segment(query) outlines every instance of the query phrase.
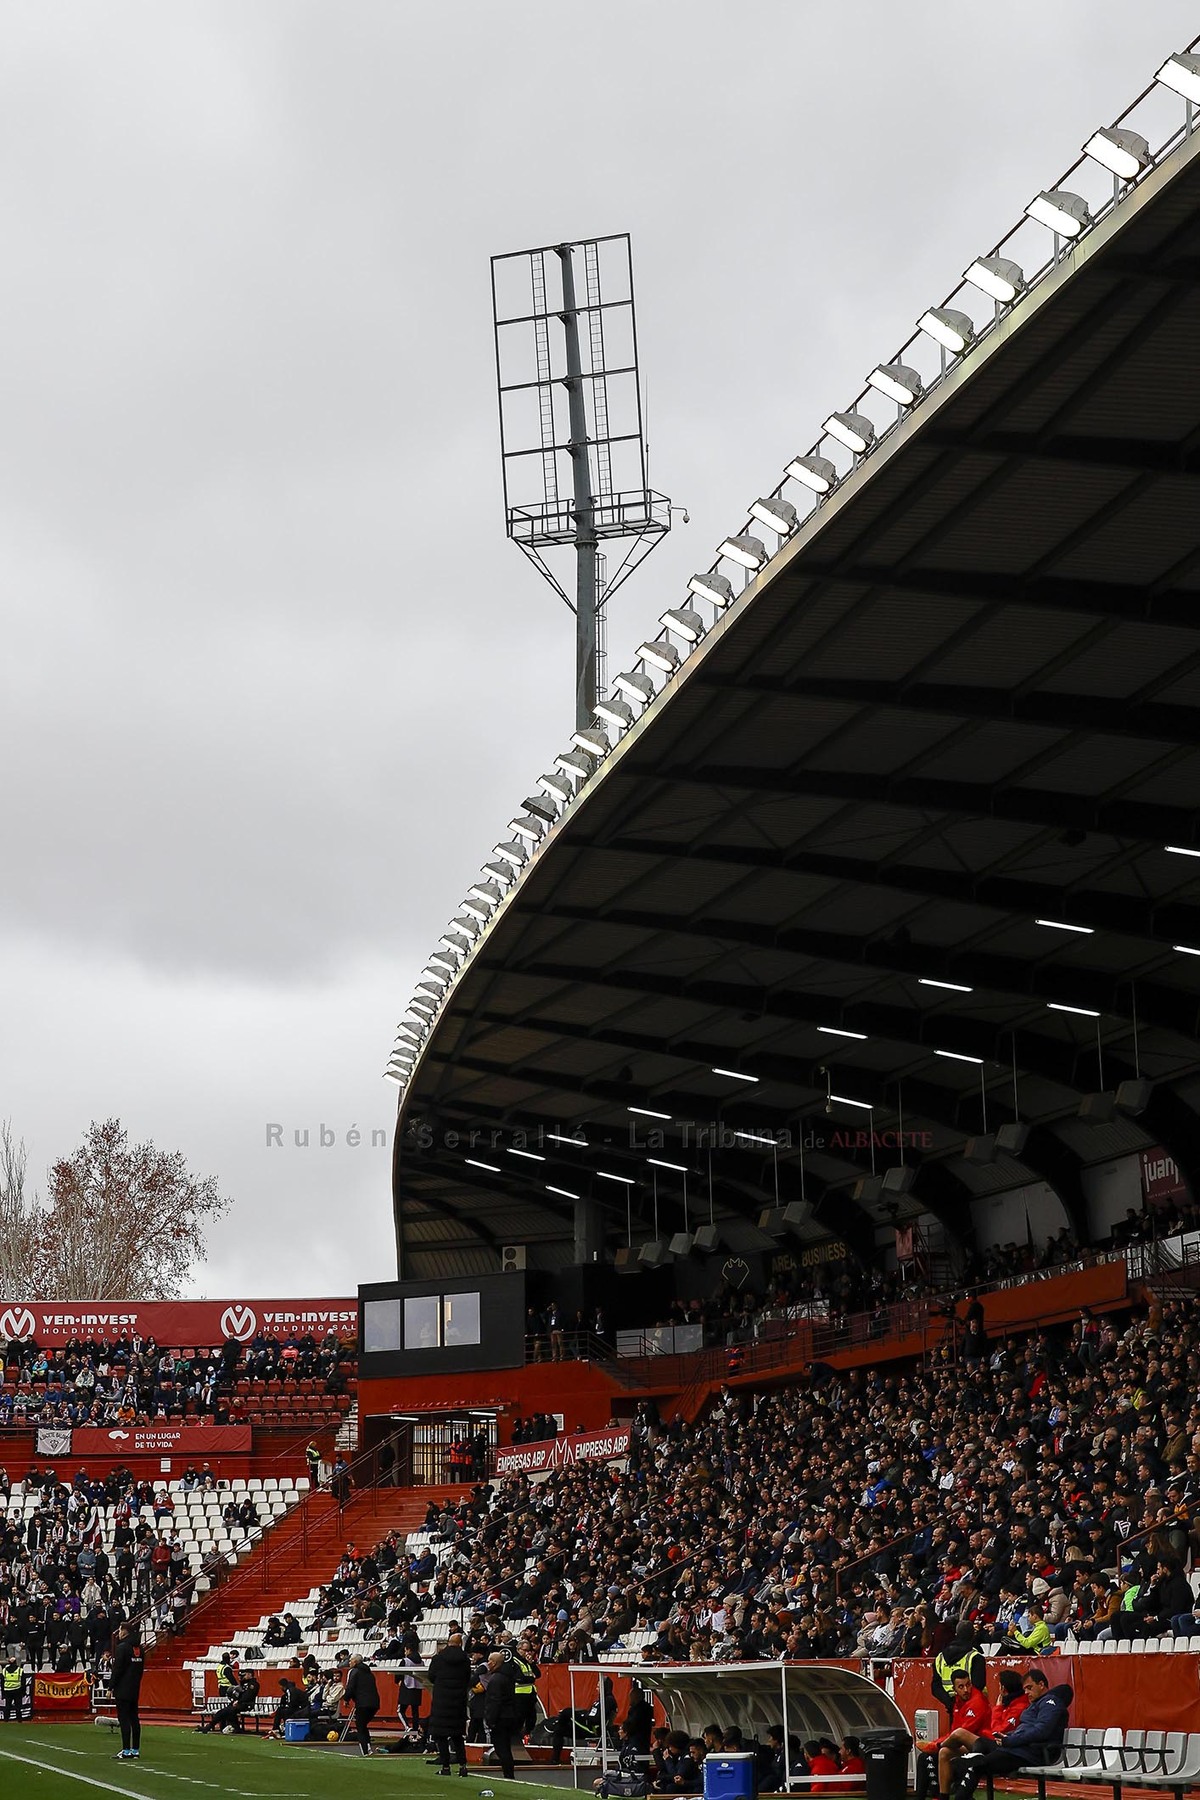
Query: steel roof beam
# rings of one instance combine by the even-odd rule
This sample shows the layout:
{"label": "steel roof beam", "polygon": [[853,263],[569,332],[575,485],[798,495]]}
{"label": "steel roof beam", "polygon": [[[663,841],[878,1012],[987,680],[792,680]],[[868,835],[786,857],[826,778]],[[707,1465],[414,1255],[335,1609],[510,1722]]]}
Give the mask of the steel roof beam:
{"label": "steel roof beam", "polygon": [[894,564],[826,563],[807,557],[788,573],[798,583],[815,582],[870,588],[879,594],[891,592],[961,600],[966,604],[984,606],[1012,606],[1080,613],[1099,619],[1129,620],[1200,629],[1200,606],[1196,590],[1165,588],[1149,585],[1088,581],[1044,574],[1027,581],[1020,573],[1004,574],[967,569],[899,568]]}
{"label": "steel roof beam", "polygon": [[[1093,800],[1078,794],[992,784],[821,769],[792,769],[717,763],[660,765],[655,774],[663,781],[681,785],[820,798],[874,805],[885,804],[919,812],[934,812],[975,820],[997,819],[1034,826],[1100,832],[1158,848],[1167,842],[1191,844],[1200,833],[1200,811],[1129,799]],[[641,780],[643,772],[623,762],[613,769],[612,777]],[[1195,608],[1200,623],[1200,601]]]}
{"label": "steel roof beam", "polygon": [[[765,849],[755,845],[706,843],[686,848],[686,859],[746,870],[760,869],[881,888],[923,899],[948,900],[1007,913],[1023,919],[1054,915],[1068,898],[1073,921],[1148,941],[1161,953],[1168,942],[1200,942],[1200,906],[1186,906],[1174,900],[1137,899],[1122,893],[1102,893],[1088,888],[1089,870],[1060,887],[1011,876],[983,874],[905,863],[903,850],[889,862],[873,863],[861,858],[808,850]],[[681,856],[680,845],[668,841],[616,836],[571,849],[600,850],[652,860],[673,860]]]}
{"label": "steel roof beam", "polygon": [[940,450],[947,449],[963,454],[982,454],[1050,464],[1064,464],[1137,473],[1192,476],[1200,474],[1200,455],[1171,441],[1065,434],[1055,436],[997,429],[977,436],[936,429],[923,434],[922,442]]}
{"label": "steel roof beam", "polygon": [[[1047,933],[1047,960],[1023,959],[977,951],[962,952],[904,938],[905,929],[862,937],[795,927],[775,929],[741,920],[703,916],[679,921],[659,913],[618,907],[570,907],[561,905],[538,908],[539,916],[569,925],[597,921],[663,936],[706,940],[739,948],[758,949],[917,979],[923,976],[984,988],[1019,1003],[1055,1002],[1083,1007],[1133,1023],[1131,983],[1136,976],[1137,1024],[1159,1027],[1200,1045],[1200,997],[1184,990],[1172,990],[1133,974],[1115,978],[1107,971],[1083,969],[1048,961],[1053,949],[1063,948],[1056,934]],[[544,951],[524,956],[518,968],[524,974],[618,985],[617,971],[543,961]],[[749,990],[700,978],[685,978],[679,985],[684,994],[745,1013]],[[784,984],[776,980],[767,986],[763,1009],[781,1017],[808,1018],[807,996],[780,990]],[[634,972],[634,990],[663,993],[658,975]],[[1005,1022],[987,1053],[999,1060],[995,1043],[1009,1036],[1013,1027]],[[1159,946],[1165,957],[1170,946]]]}
{"label": "steel roof beam", "polygon": [[917,683],[872,681],[817,676],[771,677],[751,674],[719,675],[699,669],[696,678],[708,687],[744,694],[749,693],[937,716],[974,723],[1016,723],[1068,732],[1082,730],[1098,736],[1129,737],[1189,749],[1197,749],[1196,709],[1151,703],[1125,706],[1120,698],[1058,692],[1030,692],[925,681]]}

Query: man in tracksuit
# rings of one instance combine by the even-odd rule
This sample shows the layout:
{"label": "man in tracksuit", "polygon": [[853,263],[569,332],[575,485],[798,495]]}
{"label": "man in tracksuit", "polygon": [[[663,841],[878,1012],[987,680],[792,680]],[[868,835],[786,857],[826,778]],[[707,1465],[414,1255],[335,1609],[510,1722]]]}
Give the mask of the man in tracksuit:
{"label": "man in tracksuit", "polygon": [[1031,1668],[1025,1674],[1023,1688],[1029,1702],[1014,1728],[984,1754],[969,1754],[960,1763],[960,1774],[952,1791],[953,1800],[968,1800],[980,1780],[989,1775],[1002,1776],[1027,1766],[1039,1766],[1056,1762],[1060,1755],[1073,1694],[1071,1687],[1065,1684],[1049,1688],[1046,1676],[1040,1668]]}
{"label": "man in tracksuit", "polygon": [[122,1749],[117,1755],[116,1760],[137,1760],[140,1756],[140,1722],[138,1710],[140,1687],[145,1665],[144,1651],[133,1626],[123,1623],[118,1629],[116,1646],[113,1651],[109,1685],[114,1699],[122,1740]]}

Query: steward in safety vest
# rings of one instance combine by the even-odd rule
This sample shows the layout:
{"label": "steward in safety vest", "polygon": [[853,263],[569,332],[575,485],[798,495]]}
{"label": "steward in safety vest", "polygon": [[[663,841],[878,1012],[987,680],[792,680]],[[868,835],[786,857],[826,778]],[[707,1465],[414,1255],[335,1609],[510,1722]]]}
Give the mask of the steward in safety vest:
{"label": "steward in safety vest", "polygon": [[25,1674],[22,1660],[12,1657],[0,1672],[0,1692],[3,1702],[3,1720],[8,1721],[15,1717],[19,1722],[21,1715],[21,1703],[24,1691]]}
{"label": "steward in safety vest", "polygon": [[515,1683],[514,1689],[517,1711],[517,1728],[521,1735],[527,1737],[533,1730],[537,1722],[537,1697],[535,1684],[542,1671],[532,1652],[530,1642],[523,1636],[512,1655]]}
{"label": "steward in safety vest", "polygon": [[951,1641],[935,1658],[931,1685],[933,1696],[951,1714],[954,1705],[953,1680],[957,1674],[965,1674],[973,1686],[982,1693],[986,1691],[986,1661],[974,1646],[973,1636],[967,1631]]}

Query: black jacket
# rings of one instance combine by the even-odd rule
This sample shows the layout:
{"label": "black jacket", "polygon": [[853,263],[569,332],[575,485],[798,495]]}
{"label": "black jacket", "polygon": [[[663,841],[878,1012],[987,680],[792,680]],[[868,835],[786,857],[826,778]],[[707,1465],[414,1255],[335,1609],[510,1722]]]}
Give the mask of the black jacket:
{"label": "black jacket", "polygon": [[380,1697],[373,1672],[364,1661],[349,1671],[345,1685],[345,1699],[359,1711],[377,1711],[380,1704]]}
{"label": "black jacket", "polygon": [[110,1680],[110,1689],[115,1701],[137,1701],[144,1669],[144,1651],[142,1645],[129,1635],[118,1641],[112,1655],[112,1666]]}
{"label": "black jacket", "polygon": [[430,1737],[462,1734],[466,1722],[468,1695],[472,1677],[472,1663],[463,1648],[451,1646],[437,1652],[430,1660],[428,1670],[432,1688],[432,1699],[427,1728]]}
{"label": "black jacket", "polygon": [[490,1726],[515,1724],[517,1717],[515,1690],[515,1670],[512,1662],[505,1662],[501,1667],[490,1673],[485,1691],[483,1712],[485,1723]]}

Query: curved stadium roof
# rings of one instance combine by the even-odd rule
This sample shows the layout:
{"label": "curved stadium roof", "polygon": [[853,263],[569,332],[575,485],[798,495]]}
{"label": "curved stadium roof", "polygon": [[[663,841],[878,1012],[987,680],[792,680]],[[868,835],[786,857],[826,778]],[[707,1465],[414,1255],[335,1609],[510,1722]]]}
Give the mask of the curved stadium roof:
{"label": "curved stadium roof", "polygon": [[[451,979],[402,1089],[393,1174],[400,1272],[411,1276],[496,1267],[496,1245],[524,1241],[543,1265],[572,1260],[573,1194],[599,1202],[614,1245],[653,1234],[653,1187],[676,1230],[683,1176],[646,1158],[687,1168],[694,1224],[713,1207],[729,1243],[766,1246],[755,1220],[775,1199],[776,1152],[754,1138],[789,1131],[778,1165],[781,1200],[813,1203],[805,1233],[868,1247],[878,1225],[927,1212],[967,1240],[972,1198],[1044,1180],[1082,1227],[1084,1168],[1159,1143],[1200,1184],[1200,864],[1181,851],[1200,852],[1200,134],[1177,140],[971,349],[950,364],[755,575],[565,807]],[[869,1154],[846,1145],[870,1121],[881,1135],[904,1128],[912,1183],[869,1181]],[[685,1124],[718,1121],[749,1136],[709,1156]],[[1019,1121],[1028,1129],[963,1153],[985,1126]],[[586,1150],[552,1141],[583,1128]],[[899,1157],[880,1146],[878,1173]]]}

